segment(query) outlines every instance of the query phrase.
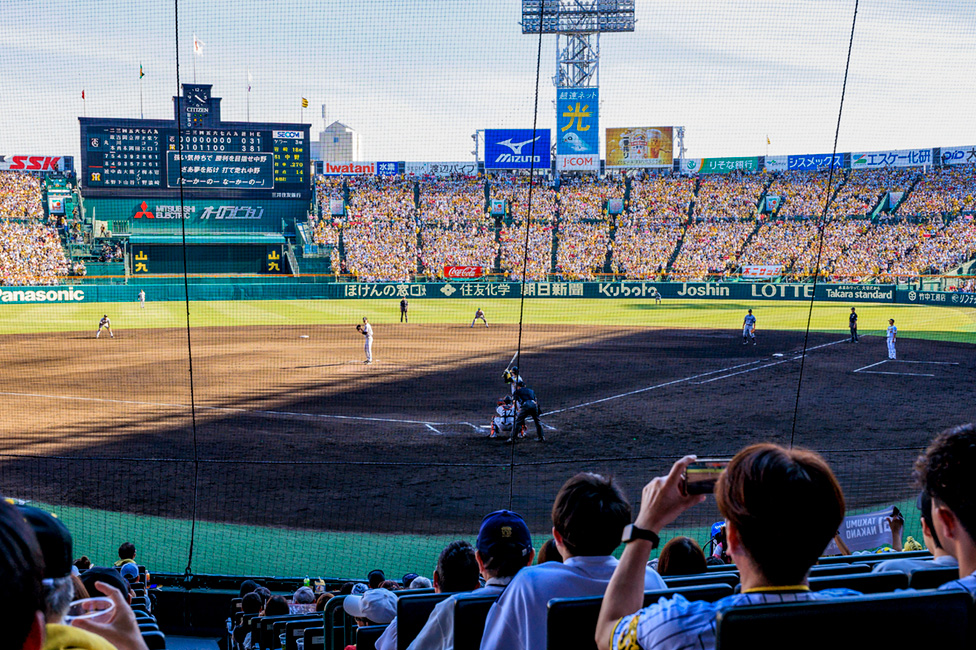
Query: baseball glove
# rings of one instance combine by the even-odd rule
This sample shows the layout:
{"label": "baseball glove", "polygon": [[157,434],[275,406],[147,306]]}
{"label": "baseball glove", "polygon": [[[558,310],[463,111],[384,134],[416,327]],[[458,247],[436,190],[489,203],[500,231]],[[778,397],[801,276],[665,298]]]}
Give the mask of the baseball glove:
{"label": "baseball glove", "polygon": [[357,332],[362,332],[362,326],[361,324],[357,324],[356,327]]}

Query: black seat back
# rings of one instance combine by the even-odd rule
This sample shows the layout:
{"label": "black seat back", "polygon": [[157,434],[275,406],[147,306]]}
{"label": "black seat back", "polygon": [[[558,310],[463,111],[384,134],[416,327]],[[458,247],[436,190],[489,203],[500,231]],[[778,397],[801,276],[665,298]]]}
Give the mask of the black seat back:
{"label": "black seat back", "polygon": [[797,603],[784,603],[736,607],[725,610],[717,616],[717,650],[782,650],[785,642],[791,650],[822,650],[826,648],[892,648],[928,647],[955,648],[972,647],[967,640],[969,613],[973,599],[965,592],[936,592],[928,591],[864,596]]}
{"label": "black seat back", "polygon": [[910,577],[909,582],[910,588],[922,590],[923,589],[934,589],[948,582],[959,578],[959,571],[957,567],[933,567],[935,568],[920,569],[913,572]]}
{"label": "black seat back", "polygon": [[314,628],[305,628],[303,635],[304,647],[305,650],[325,650],[324,637],[324,627],[316,627]]}
{"label": "black seat back", "polygon": [[165,637],[159,630],[143,632],[141,635],[149,650],[165,650],[166,646]]}
{"label": "black seat back", "polygon": [[417,594],[400,596],[397,600],[397,650],[405,650],[416,637],[427,622],[431,612],[437,604],[452,594],[444,593],[423,593]]}
{"label": "black seat back", "polygon": [[739,577],[738,573],[726,572],[721,573],[705,573],[696,575],[669,577],[663,577],[664,581],[668,588],[675,588],[691,586],[719,584],[727,584],[734,588],[739,582]]}
{"label": "black seat back", "polygon": [[285,623],[284,628],[286,636],[286,641],[285,650],[297,650],[297,640],[303,638],[305,630],[311,628],[317,628],[321,629],[323,619],[321,613],[317,617],[305,619],[297,621],[289,621]]}
{"label": "black seat back", "polygon": [[356,633],[356,650],[375,650],[377,640],[387,628],[387,625],[368,626],[358,627]]}
{"label": "black seat back", "polygon": [[[603,596],[563,598],[551,599],[548,604],[547,627],[547,648],[551,650],[570,648],[581,650],[593,650],[597,647],[594,639],[597,621]],[[690,600],[698,600],[712,602],[733,594],[733,587],[723,582],[718,584],[708,585],[698,585],[645,592],[644,597],[644,606],[657,602],[662,597],[670,597],[679,594]]]}
{"label": "black seat back", "polygon": [[899,572],[873,573],[809,578],[810,589],[814,591],[821,591],[827,589],[846,588],[866,594],[874,594],[891,592],[897,589],[907,589],[909,581],[907,575]]}
{"label": "black seat back", "polygon": [[316,625],[322,622],[322,618],[321,614],[313,615],[305,615],[292,618],[275,621],[271,626],[271,632],[267,637],[271,642],[268,648],[280,648],[280,638],[282,634],[286,634],[287,626],[296,623],[310,625]]}
{"label": "black seat back", "polygon": [[840,564],[820,565],[811,566],[809,577],[822,577],[838,575],[851,575],[871,572],[871,566],[864,563],[844,563]]}
{"label": "black seat back", "polygon": [[485,622],[490,608],[501,594],[495,593],[490,595],[467,594],[459,595],[455,602],[454,609],[454,650],[479,650],[484,631]]}

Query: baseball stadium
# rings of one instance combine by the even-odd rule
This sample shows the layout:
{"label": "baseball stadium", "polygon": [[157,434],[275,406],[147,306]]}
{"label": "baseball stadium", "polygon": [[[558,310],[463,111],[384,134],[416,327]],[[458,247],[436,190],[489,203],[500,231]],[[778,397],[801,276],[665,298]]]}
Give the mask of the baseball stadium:
{"label": "baseball stadium", "polygon": [[[141,2],[131,26],[112,25],[121,5],[58,0],[44,9],[13,1],[0,7],[10,50],[1,82],[18,88],[0,106],[0,394],[0,481],[2,542],[20,536],[25,558],[4,568],[0,602],[26,603],[15,581],[36,574],[47,641],[25,631],[15,648],[53,647],[62,627],[101,635],[115,648],[239,649],[662,647],[648,621],[677,602],[708,601],[695,647],[739,647],[741,634],[810,628],[811,640],[848,625],[913,639],[919,625],[940,621],[942,643],[972,642],[976,530],[951,492],[975,489],[976,455],[932,450],[972,434],[976,341],[976,140],[969,115],[976,9],[959,3],[827,0],[814,9],[798,0],[756,7],[621,0],[394,1],[300,4]],[[499,515],[507,538],[525,535],[520,565],[499,584],[488,549],[515,545],[488,539]],[[781,485],[768,467],[738,493],[735,483],[755,449],[795,463]],[[53,614],[51,593],[68,575],[51,556],[51,526],[61,531],[54,556],[70,557],[79,585]],[[473,614],[459,605],[440,637],[430,631],[449,592],[483,592]],[[447,589],[448,550],[481,570],[477,587]],[[840,496],[838,517],[801,485],[822,468]],[[801,580],[777,581],[771,562],[812,546]],[[570,577],[546,593],[541,552],[547,541]],[[576,586],[585,556],[606,557],[609,574]],[[750,597],[764,589],[803,592],[786,610]],[[92,588],[97,570],[121,576],[127,598]],[[701,569],[667,571],[680,544],[693,548]],[[87,40],[54,53],[46,27],[74,21],[62,40]],[[600,499],[566,506],[580,481],[599,481]],[[621,598],[630,568],[648,563],[645,587]],[[601,553],[580,550],[601,534],[614,542]],[[695,493],[695,471],[719,477]],[[99,600],[115,604],[112,616],[88,611]],[[372,615],[381,599],[397,618]]]}

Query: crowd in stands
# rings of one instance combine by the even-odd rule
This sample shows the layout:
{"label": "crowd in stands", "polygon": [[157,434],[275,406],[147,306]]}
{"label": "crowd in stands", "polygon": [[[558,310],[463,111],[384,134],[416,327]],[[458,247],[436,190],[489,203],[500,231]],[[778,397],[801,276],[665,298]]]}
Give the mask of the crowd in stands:
{"label": "crowd in stands", "polygon": [[759,200],[769,180],[766,175],[737,173],[725,175],[709,175],[702,177],[695,201],[694,215],[697,219],[735,221],[754,220],[758,213]]}
{"label": "crowd in stands", "polygon": [[602,272],[610,245],[610,218],[607,213],[607,200],[624,198],[624,184],[611,178],[606,179],[583,182],[579,179],[571,179],[561,184],[557,195],[559,216],[557,234],[558,241],[557,248],[556,272],[566,278],[574,280],[594,278],[596,273]]}
{"label": "crowd in stands", "polygon": [[976,166],[970,165],[937,168],[922,175],[908,196],[897,208],[897,213],[901,215],[915,215],[925,217],[956,215],[966,212],[976,212],[976,189],[973,184],[976,179]]}
{"label": "crowd in stands", "polygon": [[11,285],[49,285],[56,284],[59,278],[68,274],[69,268],[67,258],[59,236],[54,229],[37,221],[5,221],[0,221],[0,284]]}
{"label": "crowd in stands", "polygon": [[755,221],[721,223],[712,221],[702,221],[689,226],[685,233],[682,246],[672,266],[673,276],[681,280],[701,280],[710,275],[723,275],[733,271],[739,266],[737,255],[756,226]]}
{"label": "crowd in stands", "polygon": [[493,219],[486,214],[484,183],[473,177],[443,178],[434,178],[423,179],[420,184],[420,209],[421,239],[420,260],[423,271],[432,276],[443,275],[443,266],[480,266],[489,270],[494,266],[498,248],[493,227]]}
{"label": "crowd in stands", "polygon": [[417,271],[417,213],[414,201],[413,182],[397,178],[383,177],[366,178],[362,177],[352,193],[342,234],[347,269],[360,280],[368,282],[383,281],[408,281]]}
{"label": "crowd in stands", "polygon": [[42,193],[42,182],[40,178],[32,174],[13,171],[0,171],[0,220],[16,219],[29,220],[43,220],[44,216]]}

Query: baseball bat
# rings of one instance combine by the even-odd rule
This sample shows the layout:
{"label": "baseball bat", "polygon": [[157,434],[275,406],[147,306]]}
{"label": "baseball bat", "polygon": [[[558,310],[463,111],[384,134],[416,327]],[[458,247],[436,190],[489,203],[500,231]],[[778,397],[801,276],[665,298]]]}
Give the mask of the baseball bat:
{"label": "baseball bat", "polygon": [[506,370],[510,370],[513,365],[515,362],[519,354],[518,350],[513,356],[509,364],[507,365]]}

